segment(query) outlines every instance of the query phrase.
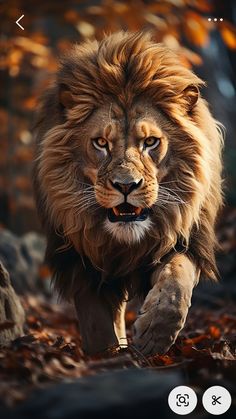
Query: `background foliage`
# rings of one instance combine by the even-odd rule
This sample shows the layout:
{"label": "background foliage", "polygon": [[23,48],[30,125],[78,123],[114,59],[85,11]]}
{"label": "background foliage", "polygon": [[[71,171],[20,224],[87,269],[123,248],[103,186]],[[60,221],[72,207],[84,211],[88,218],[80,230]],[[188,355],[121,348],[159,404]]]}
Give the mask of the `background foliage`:
{"label": "background foliage", "polygon": [[[226,192],[228,203],[236,205],[236,174],[235,169],[236,143],[235,139],[236,109],[235,105],[236,33],[233,21],[236,11],[235,1],[179,0],[156,1],[152,0],[130,0],[126,1],[104,0],[85,1],[73,0],[62,2],[54,0],[40,2],[36,7],[34,2],[15,0],[0,3],[1,20],[0,101],[0,221],[9,228],[18,233],[39,229],[37,218],[35,214],[31,182],[31,166],[34,154],[32,127],[38,97],[46,89],[58,65],[58,57],[66,51],[72,43],[88,38],[101,38],[103,34],[122,29],[135,31],[145,29],[151,30],[156,41],[160,41],[180,54],[183,64],[189,67],[193,67],[200,76],[207,81],[208,87],[203,93],[211,104],[213,113],[226,127],[226,147],[225,151],[226,173]],[[24,17],[20,23],[25,27],[24,32],[14,23],[23,13]]]}

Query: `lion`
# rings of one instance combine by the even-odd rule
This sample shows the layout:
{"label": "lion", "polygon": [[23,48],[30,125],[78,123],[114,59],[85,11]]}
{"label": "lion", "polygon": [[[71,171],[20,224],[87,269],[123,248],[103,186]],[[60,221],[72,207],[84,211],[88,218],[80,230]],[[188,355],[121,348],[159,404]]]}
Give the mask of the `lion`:
{"label": "lion", "polygon": [[220,125],[212,116],[205,100],[201,97],[200,89],[205,83],[188,68],[184,66],[178,56],[161,43],[155,43],[149,33],[118,32],[107,36],[100,41],[87,41],[80,45],[76,45],[63,57],[54,82],[44,95],[39,106],[35,131],[37,148],[34,169],[34,187],[38,211],[47,236],[46,258],[52,270],[54,283],[60,296],[74,301],[82,340],[82,347],[86,354],[91,355],[126,346],[125,309],[127,301],[138,295],[141,307],[134,325],[133,343],[144,355],[163,354],[171,347],[185,323],[194,287],[198,284],[200,277],[218,278],[215,256],[217,244],[214,229],[217,214],[222,204],[221,157],[223,143]]}

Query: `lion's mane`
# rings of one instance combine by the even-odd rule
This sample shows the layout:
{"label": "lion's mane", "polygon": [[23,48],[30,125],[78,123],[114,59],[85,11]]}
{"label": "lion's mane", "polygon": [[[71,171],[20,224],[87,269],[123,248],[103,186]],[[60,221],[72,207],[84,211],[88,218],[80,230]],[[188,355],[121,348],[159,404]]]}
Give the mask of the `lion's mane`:
{"label": "lion's mane", "polygon": [[[47,256],[53,270],[57,285],[62,294],[69,295],[77,286],[79,272],[85,265],[88,273],[92,266],[97,269],[98,281],[123,278],[124,288],[126,275],[141,272],[145,264],[157,264],[172,251],[186,251],[201,270],[202,274],[213,278],[217,276],[217,271],[214,254],[216,245],[214,226],[217,213],[222,203],[221,180],[221,159],[222,137],[218,124],[213,118],[204,99],[200,96],[192,111],[188,113],[189,97],[183,94],[186,88],[199,88],[204,83],[193,72],[183,66],[175,55],[163,45],[152,42],[149,34],[137,33],[133,34],[120,32],[107,37],[100,42],[87,42],[81,45],[76,45],[63,59],[54,84],[43,97],[38,113],[38,120],[36,129],[37,143],[37,156],[34,172],[35,191],[38,209],[48,236]],[[111,239],[106,231],[100,227],[100,212],[95,217],[87,211],[77,214],[77,197],[82,187],[78,182],[81,174],[73,159],[74,150],[70,140],[75,134],[79,137],[80,125],[92,112],[109,98],[127,108],[131,106],[134,99],[141,95],[146,95],[151,101],[153,106],[162,110],[176,125],[176,137],[173,141],[175,165],[168,178],[172,185],[180,191],[179,196],[188,204],[182,205],[168,206],[154,210],[154,225],[150,235],[145,238],[141,244],[133,244],[128,249]],[[62,86],[68,86],[73,95],[74,106],[69,109],[66,118],[59,102],[59,92]]]}

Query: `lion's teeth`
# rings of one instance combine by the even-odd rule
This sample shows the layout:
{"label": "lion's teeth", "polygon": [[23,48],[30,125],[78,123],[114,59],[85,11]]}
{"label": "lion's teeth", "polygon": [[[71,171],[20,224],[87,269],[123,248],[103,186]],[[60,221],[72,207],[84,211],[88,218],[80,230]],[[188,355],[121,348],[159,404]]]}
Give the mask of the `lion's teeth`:
{"label": "lion's teeth", "polygon": [[120,214],[117,208],[115,207],[112,208],[114,213],[115,213],[116,216],[119,216]]}
{"label": "lion's teeth", "polygon": [[120,213],[119,215],[121,216],[134,215],[136,214],[134,213]]}
{"label": "lion's teeth", "polygon": [[142,209],[143,208],[137,207],[134,209],[134,212],[122,212],[124,213],[118,211],[117,207],[113,207],[112,209],[115,215],[118,216],[132,216],[139,215],[141,213]]}

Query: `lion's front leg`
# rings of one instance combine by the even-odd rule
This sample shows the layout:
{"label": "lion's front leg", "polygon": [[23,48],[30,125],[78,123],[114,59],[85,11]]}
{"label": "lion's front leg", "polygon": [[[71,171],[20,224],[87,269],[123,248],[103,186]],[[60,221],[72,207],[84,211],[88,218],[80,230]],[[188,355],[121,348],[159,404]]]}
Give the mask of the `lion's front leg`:
{"label": "lion's front leg", "polygon": [[192,292],[199,279],[199,272],[193,262],[184,254],[175,254],[171,260],[166,264],[162,270],[159,269],[153,273],[151,278],[152,288],[146,297],[137,319],[134,325],[135,332],[134,343],[140,350],[143,354],[150,355],[157,353],[162,354],[166,352],[175,341],[180,331],[184,326],[185,322],[191,302]]}
{"label": "lion's front leg", "polygon": [[78,319],[80,332],[82,340],[82,348],[87,355],[94,355],[113,347],[120,346],[114,329],[114,311],[110,306],[96,291],[87,287],[87,288],[77,292],[74,298]]}

